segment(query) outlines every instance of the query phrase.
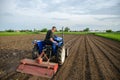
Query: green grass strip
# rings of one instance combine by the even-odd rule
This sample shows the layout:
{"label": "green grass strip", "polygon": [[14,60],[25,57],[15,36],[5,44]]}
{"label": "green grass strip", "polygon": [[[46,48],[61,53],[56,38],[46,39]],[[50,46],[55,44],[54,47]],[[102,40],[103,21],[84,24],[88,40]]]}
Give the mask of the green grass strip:
{"label": "green grass strip", "polygon": [[0,32],[0,36],[10,36],[23,35],[34,34],[38,34],[37,33],[29,32]]}
{"label": "green grass strip", "polygon": [[95,33],[95,35],[100,36],[107,38],[109,38],[115,40],[120,41],[120,33]]}

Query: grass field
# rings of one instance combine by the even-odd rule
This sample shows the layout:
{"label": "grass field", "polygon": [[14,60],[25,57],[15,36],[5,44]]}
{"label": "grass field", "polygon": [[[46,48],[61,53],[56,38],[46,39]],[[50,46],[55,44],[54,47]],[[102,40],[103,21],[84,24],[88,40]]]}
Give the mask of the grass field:
{"label": "grass field", "polygon": [[109,38],[111,39],[120,41],[120,33],[95,33],[95,35],[104,37]]}
{"label": "grass field", "polygon": [[[36,34],[46,34],[46,32],[0,32],[0,36],[10,36],[23,35]],[[88,34],[88,32],[64,32],[64,34]],[[62,34],[62,32],[55,32],[55,34]]]}
{"label": "grass field", "polygon": [[[46,34],[46,32],[0,32],[0,36],[10,36],[23,35],[37,34]],[[104,37],[116,40],[120,41],[120,33],[94,33],[95,35]],[[77,34],[75,35],[84,34],[91,34],[91,32],[64,32],[64,34]],[[62,32],[55,32],[55,34],[62,34]]]}
{"label": "grass field", "polygon": [[37,32],[0,32],[0,36],[14,36],[19,35],[23,35],[36,34],[40,34]]}

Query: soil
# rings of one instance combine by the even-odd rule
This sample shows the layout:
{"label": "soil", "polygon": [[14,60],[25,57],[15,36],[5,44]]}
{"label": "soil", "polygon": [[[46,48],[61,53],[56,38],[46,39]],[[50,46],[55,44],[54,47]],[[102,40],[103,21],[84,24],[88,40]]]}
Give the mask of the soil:
{"label": "soil", "polygon": [[31,57],[32,47],[33,49],[32,41],[36,39],[39,40],[43,40],[45,36],[44,34],[42,35],[36,35],[12,36],[8,36],[0,37],[0,80],[120,80],[120,42],[93,35],[66,35],[64,36],[65,42],[65,46],[69,48],[69,55],[66,59],[65,63],[61,66],[59,66],[59,68],[56,74],[50,79],[42,77],[34,76],[27,74],[16,72],[16,68],[18,67],[19,63],[20,60],[26,58],[33,58]]}

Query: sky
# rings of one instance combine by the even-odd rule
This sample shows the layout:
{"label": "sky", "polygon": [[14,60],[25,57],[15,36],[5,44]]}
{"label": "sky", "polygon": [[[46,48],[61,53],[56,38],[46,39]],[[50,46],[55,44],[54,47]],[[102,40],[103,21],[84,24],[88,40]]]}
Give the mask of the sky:
{"label": "sky", "polygon": [[64,27],[68,27],[72,30],[82,30],[86,28],[87,27],[91,29],[89,30],[104,30],[111,29],[115,31],[116,31],[120,30],[120,0],[0,0],[0,31],[3,30],[12,29],[16,30],[31,29],[29,30],[46,28],[50,29],[52,26],[56,26],[58,30],[59,29],[61,29],[64,25]]}

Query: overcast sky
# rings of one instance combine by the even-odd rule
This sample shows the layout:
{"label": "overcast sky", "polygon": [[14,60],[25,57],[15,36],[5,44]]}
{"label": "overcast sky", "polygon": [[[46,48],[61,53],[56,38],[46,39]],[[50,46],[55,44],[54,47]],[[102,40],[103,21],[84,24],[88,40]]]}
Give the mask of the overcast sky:
{"label": "overcast sky", "polygon": [[46,28],[50,29],[54,24],[59,30],[62,26],[67,26],[72,30],[81,30],[87,27],[88,27],[93,30],[97,30],[95,29],[102,30],[110,29],[115,30],[120,30],[120,0],[0,0],[0,30],[13,29],[17,30],[18,29],[35,29],[33,28],[39,29]]}

